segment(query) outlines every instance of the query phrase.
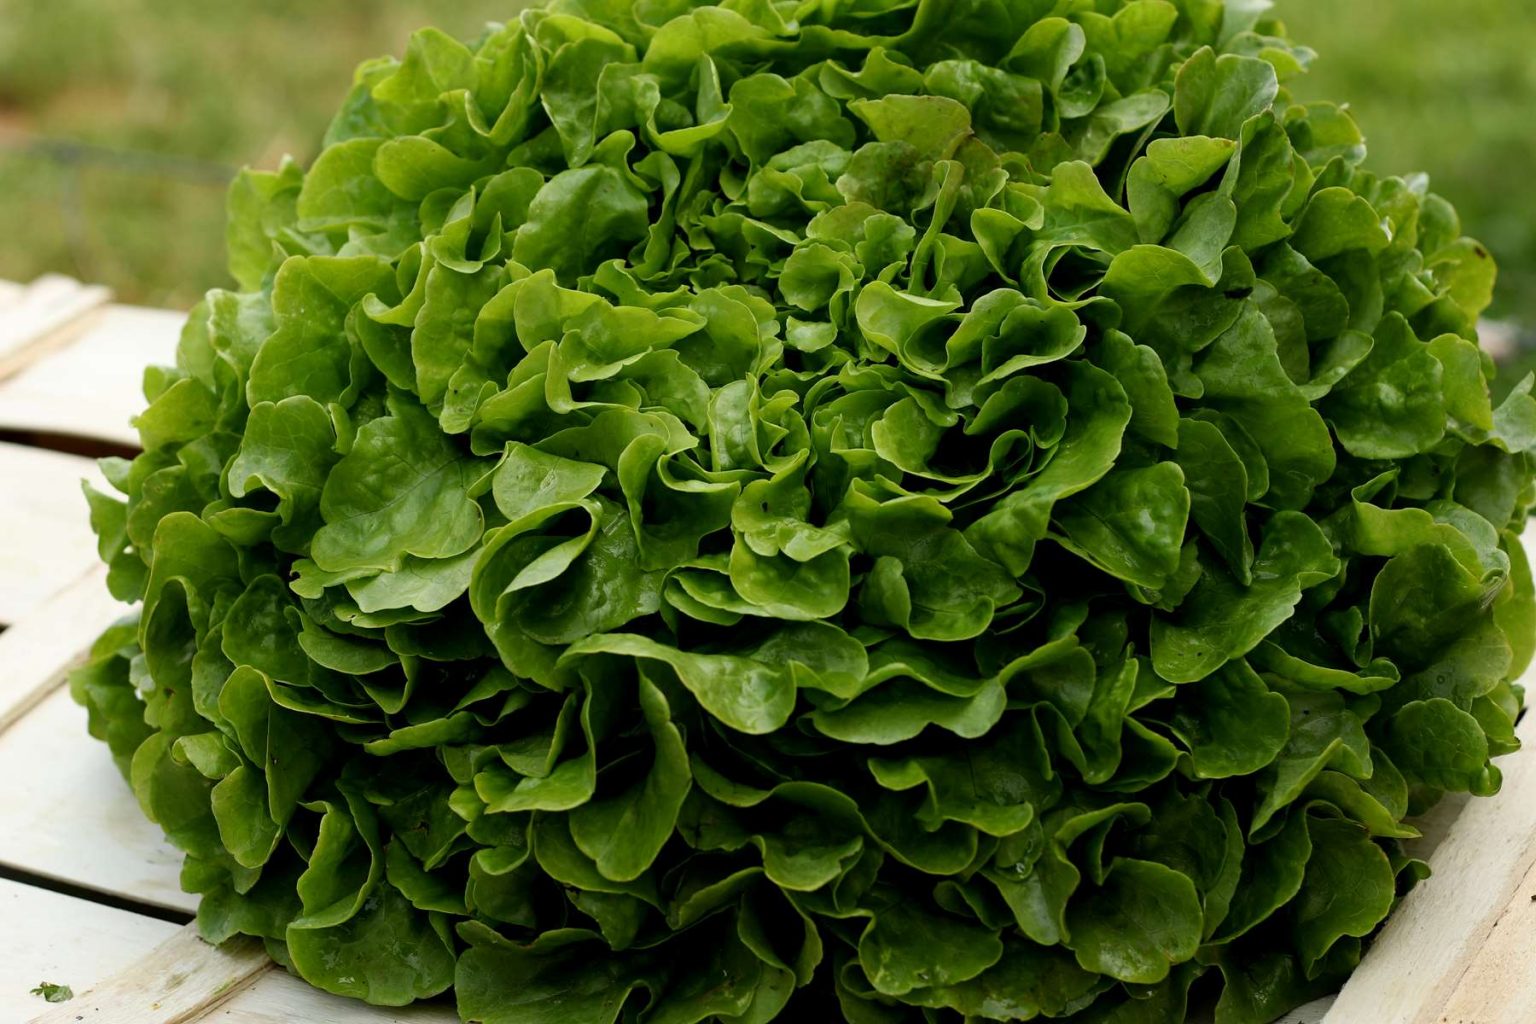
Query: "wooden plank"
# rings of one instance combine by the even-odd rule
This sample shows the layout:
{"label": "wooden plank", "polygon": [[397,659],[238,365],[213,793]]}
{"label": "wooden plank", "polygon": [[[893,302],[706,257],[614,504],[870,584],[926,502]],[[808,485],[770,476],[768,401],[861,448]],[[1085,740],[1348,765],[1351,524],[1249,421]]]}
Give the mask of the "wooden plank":
{"label": "wooden plank", "polygon": [[1334,997],[1328,997],[1310,1003],[1291,1012],[1279,1020],[1274,1024],[1318,1024],[1324,1020],[1327,1012],[1334,1002]]}
{"label": "wooden plank", "polygon": [[17,625],[0,634],[0,739],[8,728],[62,685],[70,668],[79,662],[97,636],[130,610],[107,593],[105,567],[97,567],[61,591]]}
{"label": "wooden plank", "polygon": [[0,442],[0,540],[0,625],[13,624],[92,568],[97,561],[94,537],[90,528],[88,507],[80,486],[83,479],[102,491],[108,487],[93,459]]}
{"label": "wooden plank", "polygon": [[145,957],[77,998],[34,1017],[33,1024],[75,1024],[82,1021],[98,1024],[188,1024],[206,1019],[210,1012],[274,966],[258,941],[243,937],[214,948],[199,937],[193,924],[177,931]]}
{"label": "wooden plank", "polygon": [[[1443,1020],[1496,1024],[1506,1021],[1529,1024],[1531,1002],[1510,1004],[1517,1017],[1449,1016],[1454,1006],[1465,1006],[1483,997],[1476,985],[1483,984],[1488,999],[1500,999],[1499,987],[1515,992],[1531,982],[1530,941],[1536,941],[1536,932],[1527,932],[1525,948],[1512,951],[1522,957],[1518,975],[1499,976],[1494,959],[1504,947],[1496,928],[1531,927],[1528,887],[1536,859],[1536,753],[1529,748],[1500,762],[1504,775],[1503,789],[1496,797],[1471,801],[1430,861],[1434,875],[1415,889],[1395,912],[1340,995],[1324,1024],[1437,1024]],[[1516,731],[1527,748],[1536,746],[1536,714],[1528,714]]]}
{"label": "wooden plank", "polygon": [[179,882],[181,855],[165,841],[158,827],[146,820],[104,745],[87,734],[85,710],[74,703],[67,691],[59,688],[0,736],[0,822],[0,864],[44,877],[130,898],[144,904],[190,912],[196,909],[198,897],[181,891]]}
{"label": "wooden plank", "polygon": [[204,1024],[294,1024],[299,1021],[329,1024],[459,1024],[460,1019],[450,1004],[439,1002],[396,1008],[382,1008],[332,995],[312,988],[300,979],[284,972],[274,971],[263,976],[203,1019]]}
{"label": "wooden plank", "polygon": [[1455,989],[1436,1021],[1440,1024],[1471,1022],[1478,1024],[1529,1024],[1536,1011],[1536,971],[1533,967],[1532,954],[1536,947],[1536,867],[1526,875],[1492,927],[1487,940],[1465,974],[1457,981]]}
{"label": "wooden plank", "polygon": [[0,313],[0,380],[12,375],[46,352],[67,342],[90,314],[108,302],[111,292],[103,286],[85,285],[61,275],[46,275],[39,278],[8,302]]}
{"label": "wooden plank", "polygon": [[145,366],[174,364],[180,330],[187,316],[181,312],[113,305],[69,343],[0,384],[0,429],[49,433],[95,439],[137,448],[139,438],[130,421],[144,406],[141,383]]}
{"label": "wooden plank", "polygon": [[[179,930],[175,924],[0,878],[0,931],[5,937],[5,955],[0,958],[0,1021],[23,1021],[50,1008],[39,998],[30,991],[44,982],[67,985],[79,996],[92,986],[134,964],[148,950]],[[59,1005],[65,1007],[80,1006],[78,999]]]}
{"label": "wooden plank", "polygon": [[458,1016],[444,1001],[401,1008],[379,1008],[319,991],[295,977],[276,969],[257,942],[241,938],[215,948],[198,938],[194,924],[176,931],[149,954],[120,968],[118,972],[87,992],[78,991],[75,999],[31,1018],[33,1024],[288,1024],[299,1021],[333,1024],[458,1024]]}

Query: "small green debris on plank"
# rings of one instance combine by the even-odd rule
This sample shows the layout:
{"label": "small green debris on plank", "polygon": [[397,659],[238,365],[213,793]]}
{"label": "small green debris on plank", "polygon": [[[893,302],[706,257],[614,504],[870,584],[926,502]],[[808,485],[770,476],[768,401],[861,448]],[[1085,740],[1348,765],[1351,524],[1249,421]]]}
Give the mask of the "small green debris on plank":
{"label": "small green debris on plank", "polygon": [[41,982],[38,986],[31,990],[31,994],[38,996],[50,1003],[62,1003],[74,999],[74,992],[70,986],[57,984],[49,982]]}

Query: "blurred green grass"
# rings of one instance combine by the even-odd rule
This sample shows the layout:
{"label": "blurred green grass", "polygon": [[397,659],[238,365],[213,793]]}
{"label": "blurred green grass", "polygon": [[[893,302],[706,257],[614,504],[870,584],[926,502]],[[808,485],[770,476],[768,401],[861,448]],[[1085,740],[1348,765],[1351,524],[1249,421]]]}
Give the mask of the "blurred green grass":
{"label": "blurred green grass", "polygon": [[200,0],[0,0],[0,240],[0,279],[26,280],[51,270],[109,284],[125,302],[188,307],[209,287],[228,285],[223,258],[224,184],[239,165],[273,166],[288,152],[307,162],[314,156],[326,124],[346,93],[354,66],[367,57],[402,52],[411,30],[429,23],[468,37],[490,20],[506,19],[526,4],[516,0],[261,0],[253,3]]}
{"label": "blurred green grass", "polygon": [[[273,166],[286,151],[308,161],[359,60],[381,53],[401,53],[410,30],[428,22],[464,35],[523,6],[518,0],[266,0],[259,3],[209,3],[205,0],[0,0],[0,239],[0,278],[26,280],[50,269],[109,284],[128,302],[188,306],[207,288],[223,284],[222,180],[239,165]],[[1369,136],[1372,168],[1390,174],[1422,169],[1461,210],[1466,228],[1494,249],[1503,270],[1495,313],[1536,324],[1536,190],[1529,181],[1536,156],[1536,5],[1526,0],[1278,0],[1277,13],[1322,56],[1295,89],[1300,98],[1349,101]],[[88,144],[100,149],[40,145],[38,139]]]}

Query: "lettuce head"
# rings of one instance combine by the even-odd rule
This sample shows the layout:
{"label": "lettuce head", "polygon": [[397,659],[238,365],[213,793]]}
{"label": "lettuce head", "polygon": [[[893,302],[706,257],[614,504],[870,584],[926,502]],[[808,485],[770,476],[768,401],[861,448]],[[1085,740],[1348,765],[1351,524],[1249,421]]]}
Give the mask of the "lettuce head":
{"label": "lettuce head", "polygon": [[1497,790],[1536,630],[1536,597],[1517,533],[1531,503],[1536,407],[1528,380],[1495,407],[1475,326],[1493,288],[1493,263],[1421,177],[1378,177],[1346,108],[1296,102],[1286,87],[1314,56],[1250,0],[553,0],[467,42],[422,30],[402,57],[362,65],[313,165],[243,173],[230,189],[229,262],[238,290],[211,292],[189,319],[175,366],[147,374],[142,455],[105,466],[117,496],[88,495],[114,592],[141,611],[105,636],[72,682],[148,813],[180,848],[207,938],[252,935],[310,984],[382,1005],[452,995],[464,1020],[495,1024],[1072,1021],[1087,1024],[1176,1024],[1206,1006],[1221,1024],[1260,1024],[1337,985],[1423,865],[1404,850],[1412,816],[1446,794]]}

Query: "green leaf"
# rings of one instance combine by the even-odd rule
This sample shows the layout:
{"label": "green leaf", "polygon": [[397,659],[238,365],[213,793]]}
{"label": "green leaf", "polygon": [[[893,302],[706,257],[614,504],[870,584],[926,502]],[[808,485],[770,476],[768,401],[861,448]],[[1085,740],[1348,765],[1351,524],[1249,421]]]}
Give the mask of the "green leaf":
{"label": "green leaf", "polygon": [[1059,948],[1042,946],[1014,937],[1005,937],[1002,959],[975,978],[956,984],[917,989],[905,995],[908,1000],[921,1006],[950,1008],[964,1014],[1000,1020],[1029,1020],[1043,1013],[1058,1016],[1092,998],[1102,985],[1097,976],[1080,968],[1069,954]]}
{"label": "green leaf", "polygon": [[903,902],[886,906],[874,912],[873,919],[858,941],[859,962],[877,991],[889,995],[901,996],[917,988],[953,985],[976,977],[1001,959],[1004,945],[995,933],[962,920]]}
{"label": "green leaf", "polygon": [[1395,313],[1384,319],[1375,332],[1375,342],[1367,358],[1335,387],[1322,405],[1343,448],[1360,458],[1404,458],[1430,449],[1444,437],[1447,411],[1442,393],[1443,367],[1427,346],[1417,339],[1405,319]]}
{"label": "green leaf", "polygon": [[[335,438],[332,423],[323,406],[306,395],[295,395],[276,403],[260,403],[253,407],[239,451],[227,469],[231,496],[241,499],[259,486],[278,496],[278,511],[285,524],[286,542],[302,552],[317,525],[321,494],[335,460]],[[284,537],[274,536],[274,540],[284,544]]]}
{"label": "green leaf", "polygon": [[1148,985],[1165,979],[1172,965],[1191,959],[1200,942],[1202,913],[1195,887],[1188,877],[1164,865],[1148,861],[1121,858],[1111,866],[1102,885],[1092,888],[1068,905],[1068,924],[1072,937],[1070,944],[1082,968],[1128,982]]}
{"label": "green leaf", "polygon": [[227,198],[227,220],[225,236],[229,270],[243,292],[257,292],[270,272],[275,269],[275,235],[284,228],[291,227],[296,219],[296,202],[305,178],[303,170],[292,159],[284,159],[275,172],[244,168],[230,183]]}
{"label": "green leaf", "polygon": [[517,231],[512,250],[513,259],[533,269],[550,268],[568,285],[581,274],[590,273],[603,258],[620,253],[625,244],[643,239],[648,224],[647,201],[643,193],[625,176],[610,166],[590,166],[561,172],[544,184],[529,206],[527,219]]}
{"label": "green leaf", "polygon": [[1138,235],[1134,218],[1107,194],[1088,163],[1076,161],[1057,165],[1041,200],[1045,213],[1043,226],[1035,235],[1036,245],[1077,245],[1114,255],[1137,245]]}
{"label": "green leaf", "polygon": [[373,420],[360,429],[351,451],[337,463],[322,491],[320,510],[325,523],[314,536],[313,557],[320,568],[333,572],[355,569],[398,571],[407,556],[448,558],[468,550],[481,536],[482,514],[467,492],[477,472],[475,465],[438,431],[434,420],[409,398],[399,397],[390,402],[390,415]]}
{"label": "green leaf", "polygon": [[1192,190],[1207,181],[1230,162],[1237,146],[1229,139],[1192,135],[1187,137],[1157,139],[1150,143],[1145,154],[1133,163],[1127,177],[1127,193],[1128,205],[1138,226],[1140,241],[1147,244],[1162,242],[1180,213],[1180,200]]}
{"label": "green leaf", "polygon": [[502,282],[502,273],[499,268],[485,267],[473,273],[461,273],[440,264],[427,271],[423,304],[416,316],[410,343],[417,393],[424,404],[434,407],[444,399],[452,377],[463,363],[471,344],[478,310],[497,292]]}
{"label": "green leaf", "polygon": [[971,696],[959,697],[934,692],[926,686],[898,681],[878,688],[842,708],[817,710],[810,717],[817,731],[832,739],[848,743],[893,744],[916,737],[931,725],[963,737],[974,739],[987,733],[1000,719],[1006,704],[1006,696],[1002,687],[993,681]]}
{"label": "green leaf", "polygon": [[619,957],[610,955],[599,947],[594,951],[585,933],[550,932],[531,948],[516,945],[485,929],[471,932],[472,946],[459,957],[453,982],[460,1016],[490,1024],[614,1024],[629,995],[640,982]]}
{"label": "green leaf", "polygon": [[1498,791],[1499,771],[1488,764],[1488,744],[1483,728],[1472,716],[1445,698],[1436,697],[1426,701],[1415,701],[1405,705],[1392,716],[1384,746],[1393,760],[1409,779],[1419,784],[1443,790],[1484,794]]}
{"label": "green leaf", "polygon": [[1284,953],[1268,953],[1259,956],[1241,958],[1242,967],[1225,960],[1219,964],[1225,985],[1216,1008],[1216,1020],[1222,1024],[1245,1024],[1276,1019],[1288,1012],[1334,991],[1342,979],[1330,973],[1316,979],[1309,979],[1295,956]]}
{"label": "green leaf", "polygon": [[1057,501],[1083,490],[1105,476],[1120,453],[1124,430],[1130,421],[1131,409],[1124,390],[1112,377],[1086,363],[1074,362],[1068,374],[1068,400],[1071,413],[1065,435],[1057,445],[1051,461],[1022,488],[997,501],[995,509],[971,525],[966,535],[979,552],[993,558],[1016,576],[1025,573],[1033,556],[1035,543],[1046,535],[1050,514]]}
{"label": "green leaf", "polygon": [[1272,762],[1285,745],[1290,729],[1290,708],[1284,696],[1271,691],[1245,661],[1232,661],[1202,680],[1180,688],[1171,727],[1177,737],[1187,746],[1196,778],[1222,778],[1250,775]]}
{"label": "green leaf", "polygon": [[1257,778],[1261,799],[1250,826],[1250,834],[1260,833],[1277,813],[1297,800],[1326,767],[1334,767],[1356,778],[1369,779],[1373,772],[1371,745],[1363,729],[1363,717],[1337,693],[1295,694],[1287,698],[1291,711],[1290,735],[1278,758]]}
{"label": "green leaf", "polygon": [[1277,512],[1263,531],[1263,540],[1253,564],[1253,582],[1245,587],[1219,566],[1209,565],[1174,617],[1155,617],[1151,633],[1152,661],[1157,674],[1172,682],[1192,682],[1202,679],[1226,662],[1246,654],[1290,616],[1304,590],[1334,577],[1340,566],[1324,533],[1309,519],[1300,513]]}
{"label": "green leaf", "polygon": [[315,256],[290,258],[281,265],[273,284],[271,303],[276,330],[260,344],[251,363],[246,388],[248,403],[279,402],[292,396],[306,395],[323,405],[340,400],[357,386],[355,367],[360,355],[349,341],[344,327],[351,308],[368,294],[392,290],[390,267],[375,257],[336,258]]}
{"label": "green leaf", "polygon": [[1269,109],[1277,97],[1278,83],[1274,66],[1263,59],[1230,53],[1217,56],[1210,48],[1203,48],[1187,60],[1179,71],[1176,83],[1174,106],[1176,120],[1181,133],[1190,136],[1207,136],[1238,140],[1244,124],[1248,119]]}
{"label": "green leaf", "polygon": [[1252,303],[1245,303],[1237,320],[1199,357],[1194,371],[1203,387],[1206,403],[1236,420],[1262,454],[1268,473],[1267,503],[1278,508],[1303,508],[1315,488],[1333,473],[1337,460],[1323,417],[1309,404],[1304,392],[1290,380],[1279,360],[1277,341],[1270,323]]}
{"label": "green leaf", "polygon": [[1233,894],[1227,916],[1211,938],[1216,942],[1227,943],[1239,937],[1269,918],[1296,896],[1303,882],[1305,867],[1311,854],[1312,846],[1307,814],[1292,813],[1272,837],[1248,847],[1244,853],[1240,880]]}
{"label": "green leaf", "polygon": [[1100,568],[1125,582],[1151,589],[1160,589],[1179,568],[1180,552],[1191,504],[1191,495],[1179,465],[1165,461],[1148,468],[1116,470],[1078,496],[1062,502],[1055,511],[1056,521],[1065,533],[1062,544]]}
{"label": "green leaf", "polygon": [[327,148],[304,176],[302,187],[297,196],[295,209],[300,222],[305,229],[322,231],[355,228],[381,229],[394,212],[398,201],[374,174],[374,160],[384,140],[376,138],[360,138],[339,142]]}
{"label": "green leaf", "polygon": [[1115,330],[1106,333],[1098,359],[1103,368],[1115,376],[1125,391],[1132,407],[1132,414],[1128,429],[1145,439],[1169,448],[1180,447],[1179,414],[1165,368],[1154,350],[1146,346],[1136,344],[1126,335]]}
{"label": "green leaf", "polygon": [[570,821],[573,840],[594,860],[600,872],[616,881],[633,881],[645,872],[670,836],[690,784],[687,752],[680,732],[671,721],[666,698],[652,683],[640,680],[640,704],[655,746],[654,760],[647,777],[621,794],[589,802],[572,813]]}
{"label": "green leaf", "polygon": [[1437,661],[1436,656],[1471,631],[1479,619],[1487,614],[1488,603],[1504,583],[1502,573],[1472,573],[1450,548],[1442,543],[1418,545],[1389,560],[1372,584],[1368,613],[1372,634],[1383,653],[1404,665],[1416,667]]}
{"label": "green leaf", "polygon": [[1178,445],[1175,457],[1190,495],[1190,517],[1225,562],[1228,570],[1242,584],[1251,586],[1254,551],[1247,523],[1245,508],[1248,497],[1248,481],[1245,465],[1218,427],[1209,421],[1182,419],[1178,425]]}
{"label": "green leaf", "polygon": [[1385,248],[1390,240],[1382,226],[1380,217],[1365,199],[1342,187],[1323,188],[1313,195],[1302,213],[1291,241],[1294,248],[1314,264],[1353,250],[1363,250],[1373,253]]}
{"label": "green leaf", "polygon": [[917,820],[936,829],[945,820],[963,822],[991,835],[1006,836],[1020,831],[1058,799],[1061,784],[1052,775],[1049,759],[1037,728],[1016,723],[1001,734],[967,746],[964,757],[933,757],[898,760],[871,759],[869,767],[876,780],[889,789],[905,790],[920,786],[926,787],[927,798]]}
{"label": "green leaf", "polygon": [[1303,965],[1309,968],[1326,954],[1341,937],[1368,935],[1385,917],[1395,900],[1395,874],[1385,852],[1359,826],[1343,819],[1308,819],[1312,848],[1296,903],[1296,938]]}
{"label": "green leaf", "polygon": [[793,710],[797,686],[836,686],[836,680],[858,672],[866,662],[863,647],[836,627],[824,624],[789,625],[750,645],[743,645],[728,653],[685,652],[634,634],[597,635],[568,647],[567,660],[595,654],[621,654],[666,663],[676,672],[678,680],[708,711],[727,725],[744,733],[764,733],[782,727]]}
{"label": "green leaf", "polygon": [[982,634],[998,609],[1018,598],[1019,590],[998,565],[978,555],[963,533],[949,526],[951,515],[939,501],[915,496],[880,502],[855,490],[846,503],[855,543],[877,561],[864,589],[865,615],[877,624],[899,626],[918,639],[963,640]]}

